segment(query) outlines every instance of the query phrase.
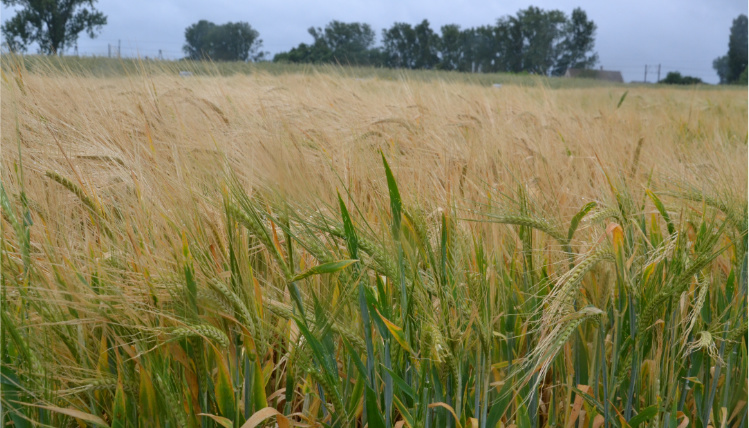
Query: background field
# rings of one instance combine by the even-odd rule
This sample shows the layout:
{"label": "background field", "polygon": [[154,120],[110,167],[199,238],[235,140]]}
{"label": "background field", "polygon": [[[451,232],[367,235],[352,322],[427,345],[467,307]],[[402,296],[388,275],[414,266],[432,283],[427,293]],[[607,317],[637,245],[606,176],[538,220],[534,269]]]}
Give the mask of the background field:
{"label": "background field", "polygon": [[26,427],[25,417],[52,426],[85,422],[110,426],[253,426],[255,419],[284,423],[386,426],[566,426],[578,422],[584,426],[681,426],[746,426],[747,89],[605,86],[589,81],[332,68],[258,69],[236,74],[217,66],[100,62],[90,65],[4,58],[2,73],[2,359],[4,420]]}

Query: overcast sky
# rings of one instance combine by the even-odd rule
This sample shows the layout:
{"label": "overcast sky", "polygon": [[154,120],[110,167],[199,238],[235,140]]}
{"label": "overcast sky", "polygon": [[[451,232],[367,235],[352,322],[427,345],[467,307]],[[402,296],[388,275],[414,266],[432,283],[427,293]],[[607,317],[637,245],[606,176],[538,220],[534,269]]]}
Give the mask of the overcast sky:
{"label": "overcast sky", "polygon": [[[231,21],[246,21],[259,31],[264,42],[263,49],[272,54],[287,50],[302,42],[309,43],[312,39],[307,30],[310,26],[323,27],[331,20],[369,23],[378,35],[395,22],[417,23],[426,18],[437,33],[442,25],[454,23],[464,28],[494,23],[496,19],[532,5],[547,9],[558,9],[568,14],[576,7],[581,7],[598,26],[595,49],[605,70],[621,70],[626,81],[642,81],[648,64],[647,81],[656,81],[657,64],[661,64],[661,79],[671,70],[699,77],[710,83],[718,83],[718,78],[712,67],[713,59],[726,53],[731,22],[740,14],[747,14],[747,0],[633,0],[627,1],[577,0],[512,0],[498,1],[476,0],[329,0],[314,2],[301,0],[281,1],[255,0],[99,0],[96,7],[108,16],[108,23],[96,39],[90,39],[84,33],[79,40],[79,55],[107,55],[109,44],[116,45],[121,39],[123,55],[157,56],[160,48],[165,58],[181,58],[185,28],[203,18],[219,24]],[[13,10],[2,7],[2,22],[13,16]]]}

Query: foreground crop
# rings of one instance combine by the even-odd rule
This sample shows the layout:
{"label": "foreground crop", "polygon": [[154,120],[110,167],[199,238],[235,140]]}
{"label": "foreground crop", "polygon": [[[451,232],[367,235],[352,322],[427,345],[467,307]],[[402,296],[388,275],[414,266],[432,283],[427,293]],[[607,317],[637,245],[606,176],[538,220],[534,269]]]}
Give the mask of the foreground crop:
{"label": "foreground crop", "polygon": [[[178,163],[188,153],[159,142],[188,140],[196,129],[164,100],[141,104],[142,124],[127,109],[118,123],[73,122],[94,113],[78,103],[56,115],[53,101],[34,96],[33,78],[20,73],[5,80],[3,96],[13,95],[14,104],[2,108],[16,119],[16,135],[2,138],[19,149],[2,167],[2,418],[15,426],[200,426],[253,427],[261,424],[388,427],[605,426],[746,426],[747,376],[747,205],[743,190],[724,185],[741,173],[726,168],[705,179],[657,180],[637,170],[656,167],[640,158],[641,141],[626,163],[575,171],[564,163],[569,155],[535,151],[524,142],[530,158],[566,173],[583,198],[560,204],[570,190],[524,165],[504,174],[494,161],[451,168],[430,182],[409,161],[423,149],[422,135],[433,132],[430,149],[453,162],[463,150],[490,147],[493,137],[482,134],[497,116],[489,108],[460,123],[460,131],[442,134],[425,107],[414,120],[382,119],[377,132],[355,140],[382,139],[382,147],[364,153],[358,163],[331,153],[338,147],[319,130],[288,131],[290,143],[267,150],[261,141],[249,155],[228,143],[239,133],[244,110],[194,97],[191,106],[213,124],[214,151],[194,149],[190,162]],[[273,112],[249,130],[281,134],[290,122],[314,109],[306,105],[277,120]],[[80,138],[111,140],[107,154],[74,154],[66,141]],[[707,124],[699,132],[681,128],[683,148],[710,161],[715,154],[702,154]],[[250,176],[245,158],[263,152],[264,177]],[[328,162],[291,164],[286,153],[299,153]],[[602,114],[598,120],[613,128],[634,118]],[[304,192],[277,179],[276,173],[297,177]],[[422,86],[425,96],[437,97],[441,90]],[[584,146],[565,142],[567,151],[584,152]],[[517,102],[529,94],[506,92]],[[375,185],[357,177],[379,177]],[[85,161],[97,165],[85,174]],[[107,193],[124,182],[121,193]],[[55,150],[40,150],[44,140]]]}

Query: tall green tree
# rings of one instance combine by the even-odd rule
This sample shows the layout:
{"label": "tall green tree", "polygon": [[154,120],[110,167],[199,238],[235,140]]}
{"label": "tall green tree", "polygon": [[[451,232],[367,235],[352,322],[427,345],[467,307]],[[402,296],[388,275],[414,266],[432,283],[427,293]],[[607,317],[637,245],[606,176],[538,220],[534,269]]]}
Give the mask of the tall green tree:
{"label": "tall green tree", "polygon": [[461,30],[459,25],[453,24],[449,24],[441,27],[438,43],[438,51],[439,61],[435,67],[444,70],[454,70],[464,72],[469,72],[473,71],[476,47],[476,30],[472,28]]}
{"label": "tall green tree", "polygon": [[521,17],[508,16],[497,20],[496,26],[479,27],[480,32],[484,35],[480,44],[478,56],[482,71],[493,71],[518,73],[524,71],[524,59],[527,48]]}
{"label": "tall green tree", "polygon": [[532,6],[519,12],[514,16],[507,16],[499,19],[494,27],[480,27],[478,32],[480,36],[477,58],[481,71],[524,72],[545,75],[563,75],[569,67],[590,68],[597,62],[598,57],[594,50],[596,24],[587,18],[587,14],[580,8],[575,9],[569,18],[560,10],[545,10]]}
{"label": "tall green tree", "polygon": [[417,40],[417,36],[413,27],[407,23],[401,23],[395,22],[391,28],[383,30],[382,36],[383,48],[383,52],[386,66],[394,68],[405,68],[410,69],[415,68],[417,54],[416,50]]}
{"label": "tall green tree", "polygon": [[378,65],[379,59],[379,51],[374,48],[375,33],[367,23],[347,23],[334,20],[327,24],[324,29],[312,27],[307,30],[313,38],[313,44],[309,45],[303,43],[287,52],[279,53],[274,57],[274,61],[283,61],[305,63],[330,63],[334,62],[352,65]]}
{"label": "tall green tree", "polygon": [[569,19],[564,25],[563,33],[564,35],[560,47],[560,55],[558,60],[553,69],[552,74],[558,76],[564,75],[568,68],[592,68],[598,61],[598,54],[593,51],[595,42],[595,32],[597,28],[593,21],[588,19],[587,15],[580,7],[573,10]]}
{"label": "tall green tree", "polygon": [[416,69],[431,69],[437,67],[440,61],[439,51],[440,43],[440,36],[432,30],[429,21],[425,19],[414,27],[406,23],[395,23],[391,28],[383,30],[383,54],[385,58],[385,64],[390,67]]}
{"label": "tall green tree", "polygon": [[437,68],[444,70],[457,70],[464,54],[460,26],[455,24],[450,24],[440,27],[441,34],[439,40],[439,46],[438,51],[440,59]]}
{"label": "tall green tree", "polygon": [[746,84],[746,78],[742,79],[742,72],[745,77],[745,71],[747,68],[748,42],[748,24],[746,15],[742,14],[734,19],[730,31],[728,53],[724,56],[716,58],[713,62],[713,66],[720,78],[720,83],[741,83]]}
{"label": "tall green tree", "polygon": [[356,22],[350,23],[346,23],[334,20],[327,25],[324,30],[319,28],[310,28],[309,31],[315,40],[315,44],[320,44],[325,46],[330,50],[335,61],[340,63],[364,65],[368,64],[370,55],[369,50],[373,47],[375,38],[375,33],[371,28],[369,24]]}
{"label": "tall green tree", "polygon": [[38,44],[40,52],[44,54],[62,54],[64,50],[75,45],[81,32],[85,31],[91,38],[95,38],[97,34],[107,22],[107,17],[93,7],[97,0],[2,0],[2,4],[7,7],[20,7],[15,16],[2,25],[1,31],[9,49],[16,52],[25,52],[29,46],[34,43]]}
{"label": "tall green tree", "polygon": [[457,70],[464,72],[471,72],[475,71],[476,49],[476,31],[472,28],[465,29],[460,32],[460,46],[461,51],[460,60],[457,65]]}
{"label": "tall green tree", "polygon": [[259,37],[259,33],[249,24],[245,22],[230,22],[220,25],[204,20],[202,20],[186,28],[185,37],[186,42],[183,49],[188,58],[195,60],[210,59],[216,61],[256,61],[262,59],[265,53],[261,51],[262,41]]}
{"label": "tall green tree", "polygon": [[724,84],[729,83],[728,77],[730,72],[729,69],[729,62],[728,55],[724,55],[713,60],[713,66],[714,69],[718,75],[720,80],[720,84]]}
{"label": "tall green tree", "polygon": [[434,32],[431,28],[428,20],[425,19],[413,28],[416,36],[416,58],[414,67],[418,69],[434,69],[439,62],[438,49],[440,41],[439,35]]}
{"label": "tall green tree", "polygon": [[310,45],[302,43],[286,52],[281,52],[275,55],[272,61],[276,62],[307,63],[319,64],[320,63],[329,63],[335,61],[332,52],[327,46],[322,43],[317,42]]}
{"label": "tall green tree", "polygon": [[518,20],[520,24],[524,42],[523,57],[523,70],[537,74],[549,75],[562,51],[560,44],[564,33],[564,26],[567,21],[565,14],[557,10],[546,11],[532,6],[527,9],[518,12]]}
{"label": "tall green tree", "polygon": [[731,29],[729,41],[728,60],[729,73],[728,78],[731,82],[746,84],[746,81],[739,82],[739,78],[747,67],[748,45],[748,23],[746,15],[742,14],[734,20]]}

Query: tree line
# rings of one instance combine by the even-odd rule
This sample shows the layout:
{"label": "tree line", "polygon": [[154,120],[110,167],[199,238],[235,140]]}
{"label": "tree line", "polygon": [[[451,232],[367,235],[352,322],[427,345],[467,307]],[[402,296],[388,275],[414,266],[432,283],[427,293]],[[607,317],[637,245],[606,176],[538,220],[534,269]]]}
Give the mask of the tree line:
{"label": "tree line", "polygon": [[721,84],[741,84],[746,85],[748,80],[747,75],[748,39],[748,26],[747,15],[741,14],[734,20],[730,29],[728,48],[727,54],[715,59],[713,63],[713,67],[719,76]]}
{"label": "tree line", "polygon": [[463,29],[457,24],[444,25],[437,32],[426,19],[415,25],[397,22],[382,31],[381,45],[375,45],[375,31],[366,23],[332,21],[324,29],[311,27],[308,31],[314,40],[310,44],[302,43],[288,51],[276,54],[272,61],[298,63],[335,63],[407,69],[432,69],[471,72],[526,72],[545,75],[563,75],[568,68],[590,68],[598,62],[598,56],[594,51],[596,25],[581,8],[576,8],[569,16],[560,10],[545,10],[532,6],[515,14],[498,19],[495,24]]}
{"label": "tree line", "polygon": [[[598,55],[594,50],[596,25],[581,8],[575,8],[569,16],[560,10],[545,10],[532,6],[496,20],[495,24],[463,29],[457,24],[443,25],[437,32],[426,19],[415,25],[397,22],[382,31],[381,44],[375,45],[376,33],[367,23],[332,21],[323,28],[308,28],[313,40],[275,55],[272,61],[296,63],[334,63],[407,69],[432,69],[471,72],[525,72],[544,75],[562,76],[568,68],[591,68],[598,62]],[[1,30],[6,48],[15,52],[24,52],[35,42],[41,54],[58,55],[76,44],[80,33],[85,32],[93,39],[107,23],[107,16],[94,8],[96,0],[1,0],[4,6],[18,8],[14,16],[3,24]],[[230,22],[219,25],[203,19],[185,29],[185,59],[224,61],[258,61],[267,59],[267,52],[263,52],[259,32],[246,22]],[[732,22],[727,54],[715,59],[712,65],[723,83],[747,84],[747,15],[741,14]],[[699,79],[672,72],[661,83],[691,84],[698,83]]]}

